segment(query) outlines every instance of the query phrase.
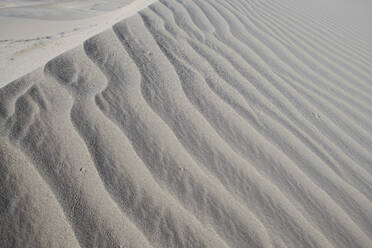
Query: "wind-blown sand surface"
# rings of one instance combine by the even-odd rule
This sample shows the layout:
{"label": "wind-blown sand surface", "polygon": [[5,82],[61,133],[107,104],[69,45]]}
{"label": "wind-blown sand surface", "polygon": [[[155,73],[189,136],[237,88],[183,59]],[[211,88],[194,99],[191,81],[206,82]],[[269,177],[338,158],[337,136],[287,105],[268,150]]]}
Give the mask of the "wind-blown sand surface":
{"label": "wind-blown sand surface", "polygon": [[91,37],[109,28],[119,21],[135,14],[140,10],[155,2],[157,0],[86,0],[82,1],[78,0],[35,0],[0,0],[0,87],[24,75],[33,71],[60,54],[75,47]]}
{"label": "wind-blown sand surface", "polygon": [[171,247],[297,248],[301,247],[372,248],[372,58],[371,5],[366,1],[329,0],[327,4],[320,0],[311,1],[275,0],[160,0],[130,17],[56,57],[32,72],[4,85],[0,90],[0,247],[114,247],[156,248]]}

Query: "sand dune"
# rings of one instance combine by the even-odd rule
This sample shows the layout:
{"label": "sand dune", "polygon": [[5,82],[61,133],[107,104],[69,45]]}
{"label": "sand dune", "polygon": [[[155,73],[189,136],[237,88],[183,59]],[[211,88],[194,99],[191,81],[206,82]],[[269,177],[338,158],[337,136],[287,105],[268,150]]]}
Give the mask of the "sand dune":
{"label": "sand dune", "polygon": [[[125,19],[58,56],[32,72],[4,85],[0,90],[0,247],[253,247],[274,248],[297,247],[372,248],[372,45],[372,36],[367,24],[372,21],[371,5],[360,0],[350,7],[346,0],[330,0],[327,5],[336,8],[328,11],[323,8],[323,1],[257,0],[160,0],[142,9],[143,0]],[[349,10],[353,19],[343,18],[339,12]]]}
{"label": "sand dune", "polygon": [[[78,0],[66,1],[52,0],[44,2],[29,0],[11,1],[16,7],[8,7],[0,8],[0,87],[20,77],[37,69],[55,57],[79,45],[89,38],[109,28],[117,22],[135,14],[140,10],[155,2],[157,0],[113,0],[96,0],[82,1]],[[5,0],[5,7],[10,1]],[[103,9],[97,12],[95,9]]]}

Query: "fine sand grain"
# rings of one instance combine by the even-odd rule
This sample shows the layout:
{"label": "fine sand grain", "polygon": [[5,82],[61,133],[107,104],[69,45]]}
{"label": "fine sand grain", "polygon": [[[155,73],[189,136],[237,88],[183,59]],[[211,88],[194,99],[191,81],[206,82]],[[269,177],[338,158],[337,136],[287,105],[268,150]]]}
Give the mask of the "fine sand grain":
{"label": "fine sand grain", "polygon": [[271,248],[372,248],[372,242],[372,23],[372,5],[362,0],[297,1],[289,0],[170,0],[148,1],[137,0],[127,6],[123,18],[130,16],[90,38],[70,40],[63,53],[46,62],[40,59],[36,70],[25,75],[21,69],[16,80],[3,82],[0,93],[0,247],[33,248],[75,247],[140,248],[190,247]]}

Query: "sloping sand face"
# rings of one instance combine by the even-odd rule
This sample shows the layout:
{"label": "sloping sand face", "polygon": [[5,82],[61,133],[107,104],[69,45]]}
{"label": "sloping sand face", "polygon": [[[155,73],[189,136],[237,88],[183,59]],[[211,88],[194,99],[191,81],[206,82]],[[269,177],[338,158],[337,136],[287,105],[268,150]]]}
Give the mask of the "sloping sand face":
{"label": "sloping sand face", "polygon": [[10,1],[15,7],[7,7],[0,8],[0,86],[1,87],[12,81],[37,69],[55,57],[77,46],[93,36],[102,32],[121,20],[133,15],[142,9],[157,1],[157,0],[71,0],[64,1],[56,0],[45,1],[21,0],[0,0],[0,7],[4,4],[6,6]]}
{"label": "sloping sand face", "polygon": [[[304,1],[184,0],[160,0],[138,13],[55,58],[39,69],[0,88],[0,247],[155,247],[247,247],[272,248],[299,247],[372,248],[372,37],[367,27],[372,18],[367,6],[360,0],[350,11],[353,20],[342,19],[338,10],[325,11],[321,1],[309,4]],[[334,6],[341,11],[349,8],[340,0],[333,0]]]}

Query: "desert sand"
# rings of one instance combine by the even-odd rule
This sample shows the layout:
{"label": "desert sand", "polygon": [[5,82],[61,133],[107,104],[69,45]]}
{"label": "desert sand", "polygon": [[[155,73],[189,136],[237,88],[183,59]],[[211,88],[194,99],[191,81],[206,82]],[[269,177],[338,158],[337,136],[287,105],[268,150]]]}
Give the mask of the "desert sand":
{"label": "desert sand", "polygon": [[[41,12],[33,13],[31,5],[23,6],[21,1],[17,9],[0,16],[23,28],[24,14],[29,18],[28,28],[39,23],[50,28],[31,32],[34,37],[51,37],[45,46],[36,45],[31,51],[15,44],[13,48],[1,47],[3,63],[0,86],[0,247],[33,248],[104,248],[227,247],[234,248],[372,248],[372,3],[362,0],[297,0],[162,0],[156,1],[134,0],[105,5],[105,1],[65,2],[60,13],[54,1],[35,1],[35,5],[43,5]],[[88,27],[65,37],[49,35],[77,27]],[[22,51],[13,62],[9,62],[15,51]],[[45,8],[55,9],[48,16],[44,16]],[[21,34],[9,31],[8,36],[16,37]]]}
{"label": "desert sand", "polygon": [[140,10],[155,2],[156,0],[65,0],[46,0],[42,1],[34,0],[0,0],[0,88],[8,83],[17,79],[22,75],[32,72],[52,59],[66,51],[73,48],[82,43],[89,38],[111,27],[119,21],[135,14]]}

